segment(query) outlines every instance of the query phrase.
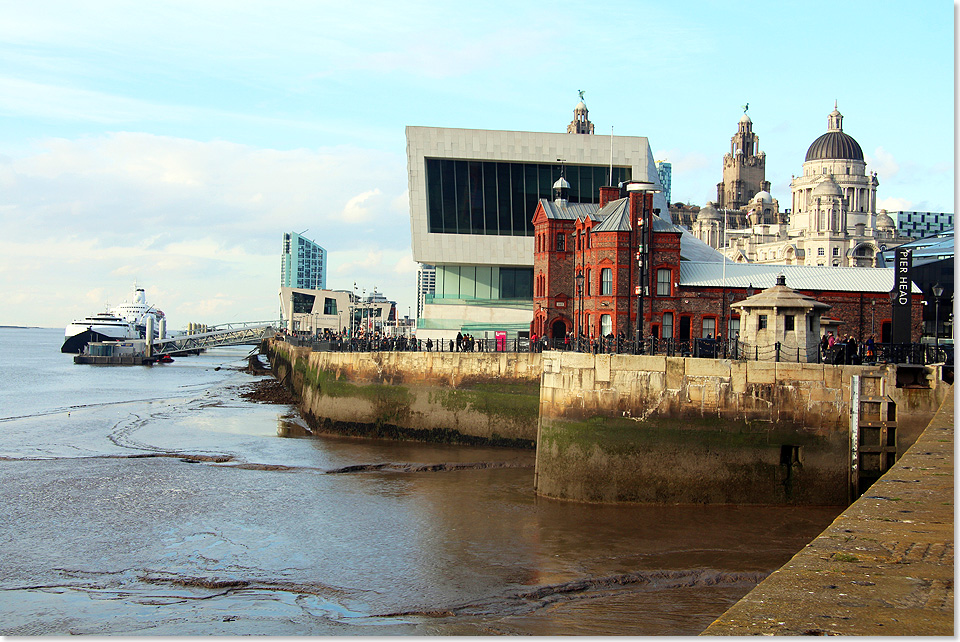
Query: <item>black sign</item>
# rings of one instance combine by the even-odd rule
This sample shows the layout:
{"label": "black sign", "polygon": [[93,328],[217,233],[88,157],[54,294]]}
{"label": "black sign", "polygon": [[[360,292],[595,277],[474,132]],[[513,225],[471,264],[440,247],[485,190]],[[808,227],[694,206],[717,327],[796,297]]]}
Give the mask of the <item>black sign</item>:
{"label": "black sign", "polygon": [[895,276],[892,294],[892,326],[891,343],[911,343],[912,307],[912,249],[896,248],[895,253]]}

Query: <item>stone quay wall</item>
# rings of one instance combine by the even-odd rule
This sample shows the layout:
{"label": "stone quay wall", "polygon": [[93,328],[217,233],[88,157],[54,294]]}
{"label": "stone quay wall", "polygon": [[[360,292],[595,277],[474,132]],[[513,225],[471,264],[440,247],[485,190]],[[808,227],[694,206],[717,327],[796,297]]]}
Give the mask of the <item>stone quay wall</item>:
{"label": "stone quay wall", "polygon": [[897,454],[912,445],[937,410],[947,387],[931,379],[928,388],[897,387],[897,366],[840,366],[820,364],[726,361],[656,356],[604,355],[544,352],[535,487],[540,496],[591,502],[775,504],[847,505],[851,498],[851,387],[854,375],[883,377],[885,393],[897,407]]}
{"label": "stone quay wall", "polygon": [[275,377],[293,393],[302,416],[314,430],[339,434],[439,442],[492,445],[531,448],[535,445],[542,365],[539,353],[335,352],[315,352],[274,339],[264,344]]}
{"label": "stone quay wall", "polygon": [[955,479],[954,397],[951,389],[930,425],[893,467],[813,541],[710,625],[701,635],[746,636],[767,635],[928,636],[951,636],[955,634],[954,599],[955,559],[954,555]]}

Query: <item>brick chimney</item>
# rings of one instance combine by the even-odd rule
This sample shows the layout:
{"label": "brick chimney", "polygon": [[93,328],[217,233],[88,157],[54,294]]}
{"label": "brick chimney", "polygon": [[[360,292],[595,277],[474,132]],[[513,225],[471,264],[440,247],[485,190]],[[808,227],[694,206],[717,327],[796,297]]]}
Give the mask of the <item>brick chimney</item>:
{"label": "brick chimney", "polygon": [[600,200],[599,207],[602,208],[610,202],[616,200],[620,197],[620,191],[619,187],[613,186],[602,186],[600,189]]}
{"label": "brick chimney", "polygon": [[643,200],[646,193],[634,191],[635,192],[628,192],[630,213],[631,217],[631,225],[635,224],[643,210]]}

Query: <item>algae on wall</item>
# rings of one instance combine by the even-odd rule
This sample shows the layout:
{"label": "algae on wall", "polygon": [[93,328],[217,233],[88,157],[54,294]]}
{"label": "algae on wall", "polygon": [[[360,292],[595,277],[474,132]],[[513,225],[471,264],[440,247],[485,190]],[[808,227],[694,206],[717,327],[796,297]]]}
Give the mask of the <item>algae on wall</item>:
{"label": "algae on wall", "polygon": [[[847,479],[843,471],[847,443],[844,435],[805,433],[768,424],[748,424],[713,418],[702,421],[633,420],[629,418],[596,416],[586,420],[542,418],[538,444],[536,491],[544,496],[593,502],[763,504],[843,504],[846,500]],[[784,446],[803,451],[802,461],[784,460]]]}
{"label": "algae on wall", "polygon": [[[851,497],[850,401],[852,375],[866,373],[892,381],[897,367],[876,367],[748,362],[644,356],[552,353],[545,355],[537,454],[535,489],[539,495],[580,501],[611,502],[846,505]],[[897,435],[908,440],[932,416],[944,391],[938,388],[916,391],[890,384],[884,389],[896,404],[912,409],[909,418],[899,413]]]}
{"label": "algae on wall", "polygon": [[539,369],[540,365],[524,355],[507,357],[501,353],[445,354],[431,353],[316,353],[273,340],[267,347],[275,374],[294,394],[303,417],[314,429],[341,434],[450,443],[477,444],[529,448],[534,448],[539,401]]}

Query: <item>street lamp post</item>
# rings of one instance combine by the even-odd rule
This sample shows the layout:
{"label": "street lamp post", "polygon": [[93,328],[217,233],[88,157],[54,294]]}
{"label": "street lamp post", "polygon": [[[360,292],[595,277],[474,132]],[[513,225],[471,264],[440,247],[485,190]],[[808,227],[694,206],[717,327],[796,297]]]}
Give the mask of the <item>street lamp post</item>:
{"label": "street lamp post", "polygon": [[935,347],[939,355],[939,313],[940,297],[942,296],[944,289],[938,282],[933,286],[932,290],[935,298],[934,302],[935,308],[935,323],[934,327],[935,341]]}
{"label": "street lamp post", "polygon": [[[643,302],[645,291],[648,286],[653,234],[653,215],[660,211],[652,208],[652,195],[660,191],[653,183],[645,181],[633,181],[626,184],[626,192],[640,192],[640,211],[637,219],[633,227],[637,233],[636,241],[637,251],[637,283],[635,291],[637,298],[636,344],[638,353],[642,351],[643,333]],[[648,198],[650,202],[648,207]]]}
{"label": "street lamp post", "polygon": [[578,309],[577,326],[577,349],[580,350],[580,342],[583,326],[583,317],[584,313],[583,308],[583,294],[584,276],[581,270],[575,277],[579,310]]}
{"label": "street lamp post", "polygon": [[350,313],[350,317],[351,325],[349,333],[350,338],[353,338],[355,335],[355,319],[357,311],[357,304],[358,300],[356,294],[357,287],[357,283],[354,281],[353,288],[353,296],[351,300]]}

